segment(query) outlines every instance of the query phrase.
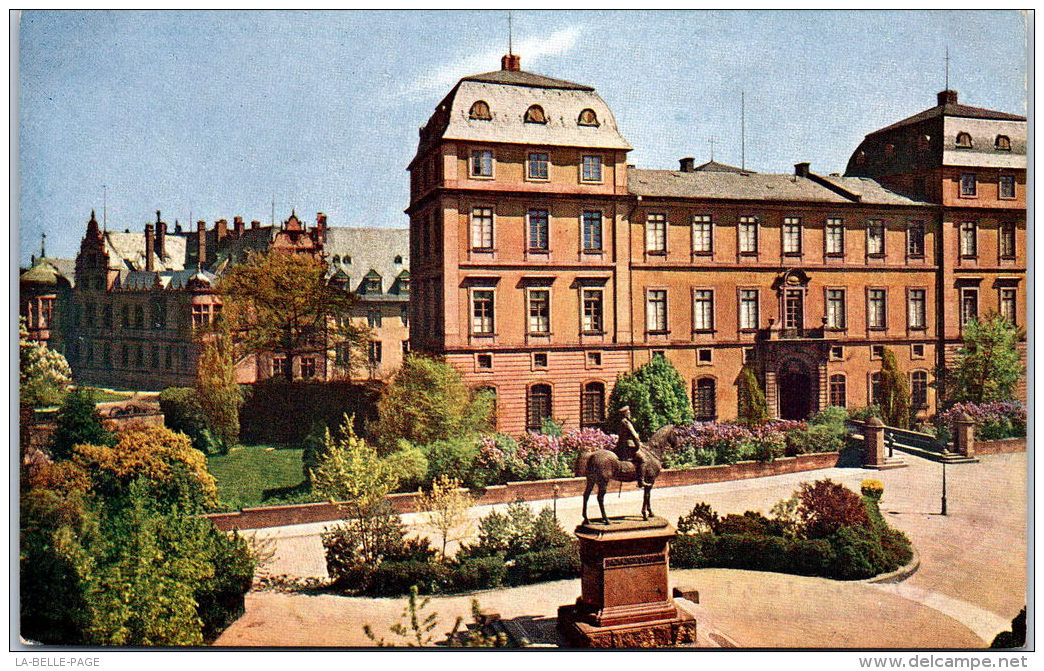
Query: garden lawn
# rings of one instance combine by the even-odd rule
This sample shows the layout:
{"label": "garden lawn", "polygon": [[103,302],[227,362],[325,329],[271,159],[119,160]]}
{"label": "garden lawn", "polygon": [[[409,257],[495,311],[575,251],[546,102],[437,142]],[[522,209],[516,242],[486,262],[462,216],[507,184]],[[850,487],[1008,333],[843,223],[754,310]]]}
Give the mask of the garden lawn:
{"label": "garden lawn", "polygon": [[281,448],[273,449],[266,445],[234,446],[227,455],[208,455],[208,469],[216,480],[219,498],[225,506],[247,507],[278,503],[270,499],[273,494],[283,499],[276,490],[289,490],[303,483],[302,466],[302,448]]}
{"label": "garden lawn", "polygon": [[112,402],[121,401],[129,399],[133,396],[133,392],[124,392],[93,388],[89,388],[92,395],[92,400],[96,403]]}

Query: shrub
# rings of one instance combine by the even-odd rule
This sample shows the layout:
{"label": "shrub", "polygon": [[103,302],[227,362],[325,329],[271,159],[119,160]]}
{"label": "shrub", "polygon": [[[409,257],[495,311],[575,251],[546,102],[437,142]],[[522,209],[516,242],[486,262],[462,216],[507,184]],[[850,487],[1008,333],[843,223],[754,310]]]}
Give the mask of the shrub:
{"label": "shrub", "polygon": [[883,418],[886,425],[902,428],[908,428],[910,417],[911,402],[908,376],[899,369],[898,362],[894,353],[891,348],[885,347],[882,354],[882,365],[880,387],[880,395]]}
{"label": "shrub", "polygon": [[425,479],[425,485],[430,485],[436,479],[440,477],[449,477],[470,485],[471,481],[470,477],[472,466],[476,459],[479,451],[479,446],[473,438],[467,437],[460,437],[450,439],[434,441],[421,448],[427,463],[427,473]]}
{"label": "shrub", "polygon": [[795,430],[786,434],[786,447],[785,451],[788,456],[821,452],[841,451],[845,445],[845,433],[843,424],[839,431],[835,424],[812,424],[808,428]]}
{"label": "shrub", "polygon": [[511,559],[526,553],[551,547],[564,547],[574,539],[562,528],[549,507],[544,507],[536,516],[528,504],[520,501],[508,505],[505,514],[494,510],[480,520],[478,527],[478,541],[474,544],[462,546],[457,557],[483,557],[496,555]]}
{"label": "shrub", "polygon": [[419,593],[428,594],[437,593],[443,585],[447,583],[449,575],[449,568],[442,563],[411,560],[402,561],[385,561],[380,563],[370,575],[365,591],[372,596],[396,596],[408,593],[411,587],[417,587]]}
{"label": "shrub", "polygon": [[313,471],[318,468],[320,461],[325,455],[327,426],[320,421],[313,421],[309,431],[300,444],[302,451],[302,470],[305,481],[310,485]]}
{"label": "shrub", "polygon": [[479,487],[505,483],[511,480],[517,480],[524,476],[526,466],[518,455],[518,443],[510,436],[500,433],[490,436],[486,436],[478,441],[478,452],[472,465],[471,478],[474,485]]}
{"label": "shrub", "polygon": [[716,535],[738,535],[747,534],[751,535],[782,536],[783,530],[781,525],[755,511],[747,511],[741,515],[729,514],[719,519],[712,529]]}
{"label": "shrub", "polygon": [[546,436],[557,437],[561,437],[563,434],[563,425],[550,417],[545,417],[542,421],[539,433]]}
{"label": "shrub", "polygon": [[810,483],[803,483],[798,491],[799,502],[798,515],[802,522],[803,534],[808,538],[826,538],[842,527],[860,526],[865,527],[870,524],[866,509],[858,495],[840,484],[824,479]]}
{"label": "shrub", "polygon": [[384,458],[385,463],[389,466],[399,481],[399,489],[403,491],[414,491],[422,486],[424,482],[428,480],[429,467],[427,457],[422,449],[411,445],[401,440],[396,450]]}
{"label": "shrub", "polygon": [[568,545],[529,552],[520,555],[515,558],[509,568],[509,577],[511,584],[517,585],[554,580],[577,578],[580,574],[579,546],[575,541],[571,541]]}
{"label": "shrub", "polygon": [[831,570],[832,576],[841,579],[861,579],[871,577],[885,571],[888,564],[880,544],[870,529],[859,527],[841,527],[827,538],[834,551],[834,564]]}
{"label": "shrub", "polygon": [[1024,331],[999,314],[994,313],[979,319],[972,319],[962,328],[963,344],[953,361],[948,364],[941,378],[945,380],[946,398],[952,401],[968,401],[976,403],[1013,400],[1019,379],[1025,375],[1026,369],[1018,351],[1018,343],[1026,337]]}
{"label": "shrub", "polygon": [[741,423],[754,426],[764,423],[770,418],[765,397],[753,369],[750,365],[745,365],[741,370],[738,383],[739,418]]}
{"label": "shrub", "polygon": [[450,564],[447,580],[447,589],[451,591],[472,591],[486,589],[495,589],[502,586],[508,573],[508,567],[502,558],[498,556],[469,558]]}
{"label": "shrub", "polygon": [[998,634],[991,643],[990,648],[1001,649],[1023,648],[1026,644],[1026,633],[1027,629],[1026,618],[1026,607],[1023,607],[1012,621],[1010,630],[1007,630]]}
{"label": "shrub", "polygon": [[849,413],[846,408],[835,406],[828,406],[817,413],[809,420],[809,424],[814,426],[823,425],[834,427],[836,431],[844,432],[845,428],[845,422],[849,417]]}
{"label": "shrub", "polygon": [[538,433],[529,432],[518,439],[518,455],[525,467],[524,475],[526,479],[546,479],[572,476],[577,454],[570,446],[575,445],[576,441],[565,443],[561,438]]}
{"label": "shrub", "polygon": [[57,459],[67,459],[71,457],[75,445],[84,444],[108,446],[115,444],[116,436],[104,427],[101,416],[97,411],[90,390],[79,388],[69,393],[57,414],[57,423],[51,454]]}
{"label": "shrub", "polygon": [[940,439],[947,440],[951,438],[953,425],[961,413],[967,413],[977,424],[975,431],[978,438],[988,440],[1012,437],[1026,436],[1027,413],[1025,407],[1019,403],[1011,402],[994,402],[977,404],[968,402],[961,402],[938,414],[936,420]]}
{"label": "shrub", "polygon": [[693,417],[684,380],[675,368],[662,355],[655,355],[650,362],[631,372],[618,376],[609,399],[609,416],[618,418],[620,409],[625,405],[630,407],[634,425],[644,441],[657,430],[667,424],[680,425],[691,422]]}
{"label": "shrub", "polygon": [[881,408],[877,405],[869,405],[871,406],[852,408],[848,410],[848,418],[854,420],[864,422],[874,417],[882,418],[882,413]]}
{"label": "shrub", "polygon": [[206,454],[212,454],[219,451],[220,446],[208,428],[207,420],[195,388],[173,387],[162,390],[158,399],[166,426],[174,431],[184,433],[192,442],[194,448]]}
{"label": "shrub", "polygon": [[671,541],[670,550],[670,559],[672,568],[691,569],[708,567],[707,546],[715,544],[714,537],[706,534],[679,534]]}
{"label": "shrub", "polygon": [[196,380],[196,396],[200,408],[206,420],[206,426],[217,441],[220,453],[224,453],[239,440],[240,425],[239,412],[245,400],[236,379],[235,366],[231,337],[224,328],[204,340],[198,362]]}
{"label": "shrub", "polygon": [[696,504],[688,514],[679,518],[677,528],[679,532],[683,534],[698,533],[713,533],[717,527],[719,522],[719,517],[715,511],[706,502],[701,502]]}

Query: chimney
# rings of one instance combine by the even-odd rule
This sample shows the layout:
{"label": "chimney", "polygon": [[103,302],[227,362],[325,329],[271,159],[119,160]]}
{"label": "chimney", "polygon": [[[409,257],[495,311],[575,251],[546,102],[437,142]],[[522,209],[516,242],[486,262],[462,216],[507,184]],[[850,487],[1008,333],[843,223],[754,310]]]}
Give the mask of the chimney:
{"label": "chimney", "polygon": [[317,214],[317,219],[316,232],[319,244],[325,244],[327,227],[327,216],[322,211]]}
{"label": "chimney", "polygon": [[251,223],[251,230],[256,230],[260,228],[260,221],[256,220],[252,220]]}
{"label": "chimney", "polygon": [[810,173],[810,162],[802,162],[794,165],[794,174],[799,177],[808,178]]}
{"label": "chimney", "polygon": [[520,56],[516,54],[507,54],[502,57],[502,70],[509,71],[520,71]]}
{"label": "chimney", "polygon": [[958,100],[958,92],[955,90],[945,90],[937,93],[937,102],[938,106],[942,106],[946,104],[957,104]]}
{"label": "chimney", "polygon": [[241,237],[244,232],[244,222],[242,216],[234,216],[233,227],[234,233],[236,237]]}
{"label": "chimney", "polygon": [[228,234],[227,220],[223,218],[216,221],[215,227],[216,237],[216,243],[219,245]]}
{"label": "chimney", "polygon": [[682,172],[690,173],[695,172],[695,166],[694,161],[696,160],[692,157],[686,157],[679,160],[680,165],[679,170]]}
{"label": "chimney", "polygon": [[159,210],[156,211],[157,218],[155,236],[155,246],[156,252],[160,259],[164,259],[166,257],[165,246],[165,241],[167,230],[167,226],[165,222],[161,221],[161,214]]}
{"label": "chimney", "polygon": [[145,270],[152,273],[155,269],[154,260],[155,252],[154,225],[150,222],[145,225]]}
{"label": "chimney", "polygon": [[201,270],[206,261],[206,226],[205,221],[199,220],[197,223],[197,265]]}

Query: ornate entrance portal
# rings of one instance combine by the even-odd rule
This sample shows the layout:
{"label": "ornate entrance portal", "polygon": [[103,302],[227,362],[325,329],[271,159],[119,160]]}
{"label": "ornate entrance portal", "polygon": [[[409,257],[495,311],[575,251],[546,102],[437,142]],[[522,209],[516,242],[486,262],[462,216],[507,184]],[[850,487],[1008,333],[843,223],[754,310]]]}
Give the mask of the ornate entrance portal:
{"label": "ornate entrance portal", "polygon": [[815,397],[815,383],[813,377],[802,362],[796,359],[789,359],[782,364],[776,377],[778,392],[778,416],[783,419],[792,420],[806,420],[815,409],[812,404]]}

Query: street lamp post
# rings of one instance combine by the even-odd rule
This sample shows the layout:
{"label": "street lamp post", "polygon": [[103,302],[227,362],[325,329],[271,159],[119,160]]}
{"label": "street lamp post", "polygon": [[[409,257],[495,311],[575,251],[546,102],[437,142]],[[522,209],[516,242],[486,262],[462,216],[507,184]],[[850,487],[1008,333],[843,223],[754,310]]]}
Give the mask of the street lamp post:
{"label": "street lamp post", "polygon": [[941,515],[946,516],[947,514],[947,506],[946,483],[946,462],[942,461],[942,486],[941,509]]}

